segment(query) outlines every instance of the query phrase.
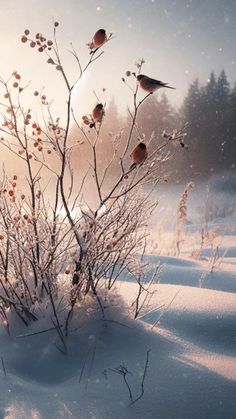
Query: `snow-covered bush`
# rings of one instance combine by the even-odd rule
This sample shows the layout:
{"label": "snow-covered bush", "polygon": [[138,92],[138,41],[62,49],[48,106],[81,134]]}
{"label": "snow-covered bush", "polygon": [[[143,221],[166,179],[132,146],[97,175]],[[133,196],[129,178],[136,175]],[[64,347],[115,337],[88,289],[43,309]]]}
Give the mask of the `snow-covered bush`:
{"label": "snow-covered bush", "polygon": [[[83,65],[75,49],[71,50],[79,75],[73,82],[62,62],[57,40],[58,22],[55,22],[52,40],[39,33],[32,37],[29,30],[25,30],[21,41],[44,56],[51,67],[67,90],[65,114],[60,117],[52,113],[51,100],[39,90],[32,91],[32,97],[38,98],[41,109],[31,109],[27,106],[24,91],[30,87],[25,85],[20,74],[15,70],[6,81],[1,79],[1,93],[5,101],[1,105],[1,144],[16,162],[13,176],[3,172],[0,188],[0,256],[1,260],[0,277],[0,314],[9,330],[11,314],[14,310],[26,326],[48,312],[66,350],[65,339],[73,312],[87,294],[94,295],[104,315],[104,309],[100,289],[110,290],[123,273],[127,271],[141,282],[140,270],[147,269],[146,264],[139,263],[147,242],[149,220],[157,204],[151,197],[151,193],[164,175],[163,166],[170,153],[165,151],[171,142],[181,143],[184,132],[164,135],[161,141],[140,165],[130,165],[130,152],[136,141],[136,120],[139,109],[149,95],[143,96],[139,91],[136,76],[141,70],[145,61],[141,60],[136,64],[136,73],[127,72],[123,82],[132,90],[134,108],[130,110],[130,128],[125,138],[120,134],[112,140],[113,154],[108,162],[97,158],[101,144],[101,127],[104,114],[96,120],[93,114],[84,116],[80,121],[72,107],[72,95],[83,74],[103,53],[100,47],[90,50],[87,63]],[[73,156],[83,151],[84,142],[90,150],[88,170],[81,176],[73,167]],[[70,136],[71,126],[77,126],[81,138],[72,140]],[[107,183],[113,163],[118,166],[117,176]],[[93,204],[89,204],[88,190],[94,195]],[[157,141],[153,134],[146,146]],[[142,283],[138,283],[143,293]],[[106,42],[113,38],[109,35]]]}

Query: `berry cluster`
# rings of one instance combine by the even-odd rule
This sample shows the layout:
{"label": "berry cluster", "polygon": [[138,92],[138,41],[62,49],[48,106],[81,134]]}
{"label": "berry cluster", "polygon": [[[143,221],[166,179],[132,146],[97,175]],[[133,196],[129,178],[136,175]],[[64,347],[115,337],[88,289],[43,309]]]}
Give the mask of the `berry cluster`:
{"label": "berry cluster", "polygon": [[[28,42],[31,48],[37,48],[38,52],[40,52],[40,53],[45,51],[47,53],[48,57],[47,63],[50,64],[55,65],[56,70],[57,70],[61,71],[62,69],[61,65],[57,62],[50,56],[50,52],[52,49],[54,45],[53,41],[51,39],[47,39],[42,33],[36,33],[35,37],[32,39],[30,36],[30,32],[27,28],[21,37],[21,41],[22,43],[26,43]],[[59,26],[59,22],[54,22],[54,32],[57,26]],[[35,91],[35,96],[36,96],[40,93],[36,92]],[[55,53],[55,48],[54,51]]]}
{"label": "berry cluster", "polygon": [[[38,52],[42,52],[45,50],[51,51],[53,45],[53,41],[52,40],[48,40],[42,33],[36,33],[35,37],[33,39],[29,37],[30,33],[30,32],[27,28],[24,32],[24,33],[21,38],[21,43],[27,43],[28,41],[31,48],[35,48],[35,46],[38,50]],[[55,22],[54,25],[55,27],[58,26],[58,22]]]}

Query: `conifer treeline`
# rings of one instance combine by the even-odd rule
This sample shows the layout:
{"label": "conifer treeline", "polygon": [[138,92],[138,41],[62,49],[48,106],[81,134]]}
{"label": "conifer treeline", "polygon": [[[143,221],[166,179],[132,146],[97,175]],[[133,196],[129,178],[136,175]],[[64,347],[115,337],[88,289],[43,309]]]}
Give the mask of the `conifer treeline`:
{"label": "conifer treeline", "polygon": [[224,69],[217,79],[213,71],[211,74],[208,81],[205,85],[201,85],[197,79],[190,85],[187,96],[184,101],[183,107],[181,111],[182,118],[189,123],[188,138],[189,150],[187,159],[185,155],[184,161],[188,162],[186,170],[192,169],[193,175],[207,175],[210,173],[225,170],[234,169],[236,162],[236,85],[231,88],[226,76]]}

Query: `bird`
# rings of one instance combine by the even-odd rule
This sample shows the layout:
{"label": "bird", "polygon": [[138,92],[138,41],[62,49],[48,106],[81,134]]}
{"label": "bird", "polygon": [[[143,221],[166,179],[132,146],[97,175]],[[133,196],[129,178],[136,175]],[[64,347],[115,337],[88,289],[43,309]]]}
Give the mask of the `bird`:
{"label": "bird", "polygon": [[132,159],[132,164],[129,169],[131,170],[135,168],[138,164],[142,164],[144,162],[148,155],[148,153],[146,145],[142,142],[140,142],[133,150],[130,155],[131,161]]}
{"label": "bird", "polygon": [[90,128],[91,128],[95,127],[96,123],[101,123],[103,118],[105,114],[105,112],[104,107],[102,103],[98,103],[94,108],[92,112],[92,122],[90,124]]}
{"label": "bird", "polygon": [[168,83],[165,83],[159,80],[153,79],[145,75],[141,74],[137,76],[137,79],[141,88],[147,92],[152,93],[153,93],[157,90],[163,87],[169,88],[171,89],[175,89],[174,87],[168,86]]}
{"label": "bird", "polygon": [[107,35],[105,30],[103,29],[99,29],[94,35],[92,41],[92,49],[97,49],[101,47],[106,41],[107,43]]}

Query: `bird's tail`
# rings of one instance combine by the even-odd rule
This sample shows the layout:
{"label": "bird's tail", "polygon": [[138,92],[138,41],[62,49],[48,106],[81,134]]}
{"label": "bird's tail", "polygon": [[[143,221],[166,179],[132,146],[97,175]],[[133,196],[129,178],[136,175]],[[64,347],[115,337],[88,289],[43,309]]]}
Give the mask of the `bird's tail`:
{"label": "bird's tail", "polygon": [[90,55],[95,54],[99,48],[97,48],[93,47],[90,52]]}
{"label": "bird's tail", "polygon": [[172,86],[165,85],[164,87],[176,90],[176,88],[174,87],[170,87]]}
{"label": "bird's tail", "polygon": [[137,163],[133,163],[129,168],[129,170],[133,170],[135,167],[136,169]]}

